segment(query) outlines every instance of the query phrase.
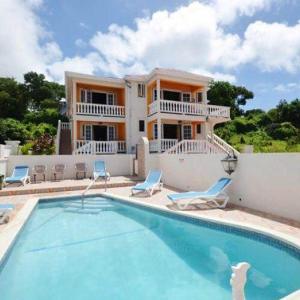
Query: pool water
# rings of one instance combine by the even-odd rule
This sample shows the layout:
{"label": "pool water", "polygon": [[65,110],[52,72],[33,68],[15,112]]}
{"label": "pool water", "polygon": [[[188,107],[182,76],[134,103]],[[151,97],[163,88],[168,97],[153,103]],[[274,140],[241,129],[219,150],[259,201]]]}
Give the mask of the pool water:
{"label": "pool water", "polygon": [[265,242],[209,226],[204,226],[184,220],[100,197],[86,199],[85,209],[80,209],[80,203],[75,200],[48,202],[39,204],[20,235],[7,259],[0,269],[0,300],[69,299],[173,299],[231,299],[231,289],[230,284],[231,266],[243,261],[250,262],[246,292],[247,299],[278,299],[300,288],[300,256]]}

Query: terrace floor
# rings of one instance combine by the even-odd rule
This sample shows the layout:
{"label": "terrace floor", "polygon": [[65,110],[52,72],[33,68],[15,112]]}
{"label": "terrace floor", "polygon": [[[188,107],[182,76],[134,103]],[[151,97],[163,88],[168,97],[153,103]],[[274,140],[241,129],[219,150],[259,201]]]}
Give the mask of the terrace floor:
{"label": "terrace floor", "polygon": [[[300,247],[300,222],[285,219],[250,209],[229,204],[226,209],[219,209],[210,207],[203,203],[199,207],[193,206],[188,207],[183,214],[224,223],[228,223],[242,227],[250,227],[256,231],[265,232],[270,234],[290,241]],[[168,200],[167,195],[171,193],[177,192],[177,190],[171,187],[164,187],[162,191],[156,193],[151,197],[146,197],[142,195],[131,196],[130,185],[133,185],[137,178],[125,177],[113,177],[110,182],[116,184],[107,189],[107,194],[118,196],[126,200],[166,210],[171,210],[177,213],[182,213]],[[66,180],[58,183],[54,186],[64,188],[63,192],[59,191],[50,193],[46,190],[37,194],[15,195],[0,197],[0,203],[12,203],[16,205],[16,209],[11,215],[11,219],[9,223],[4,225],[0,225],[0,232],[10,231],[14,227],[14,223],[21,223],[13,220],[18,219],[18,215],[24,215],[23,211],[30,202],[36,202],[39,197],[49,197],[73,195],[78,194],[78,190],[65,190],[69,187],[76,187],[85,186],[91,181],[87,180],[83,181]],[[105,188],[97,188],[90,191],[86,194],[103,193]],[[20,188],[28,193],[30,192],[29,186]],[[47,185],[51,183],[44,183],[43,187],[50,189]],[[1,234],[0,236],[0,249],[1,247]],[[51,189],[54,187],[51,184]]]}

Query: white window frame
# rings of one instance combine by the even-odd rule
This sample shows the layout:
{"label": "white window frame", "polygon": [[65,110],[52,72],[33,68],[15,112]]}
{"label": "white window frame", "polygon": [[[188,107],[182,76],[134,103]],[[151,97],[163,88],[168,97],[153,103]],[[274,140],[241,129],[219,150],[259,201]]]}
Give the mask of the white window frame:
{"label": "white window frame", "polygon": [[[192,125],[190,124],[183,124],[182,127],[182,138],[183,140],[187,140],[192,139],[193,132],[192,131]],[[185,127],[189,127],[190,129],[190,134],[191,132],[190,137],[191,138],[185,138]]]}
{"label": "white window frame", "polygon": [[[191,97],[192,99],[191,94],[191,92],[182,92],[181,94],[181,98],[182,102],[190,103],[191,101]],[[184,100],[186,95],[188,95],[188,101],[186,101]]]}
{"label": "white window frame", "polygon": [[[116,126],[112,125],[107,125],[107,140],[110,141],[116,141],[117,134],[116,133]],[[111,140],[110,136],[110,129],[114,130],[113,131],[113,136]]]}
{"label": "white window frame", "polygon": [[157,123],[153,123],[153,129],[152,127],[153,133],[153,139],[156,140],[158,139],[158,124]]}
{"label": "white window frame", "polygon": [[[156,92],[157,94],[157,89],[155,88],[153,88],[152,98],[152,102],[156,101],[157,99]],[[160,99],[163,100],[162,95],[163,97],[163,91],[161,88],[160,93]]]}
{"label": "white window frame", "polygon": [[[83,124],[82,127],[82,134],[81,134],[84,140],[93,140],[93,134],[92,125],[86,124],[88,125]],[[88,135],[87,133],[89,127],[90,133],[90,139],[87,139],[87,135]]]}
{"label": "white window frame", "polygon": [[[196,95],[196,102],[199,103],[203,103],[203,92],[197,92]],[[201,100],[199,102],[199,95],[202,95],[200,96]]]}
{"label": "white window frame", "polygon": [[145,94],[146,88],[144,83],[138,83],[137,86],[137,94],[139,98],[145,98]]}
{"label": "white window frame", "polygon": [[[115,93],[108,91],[94,90],[84,89],[80,89],[80,101],[84,103],[92,103],[92,93],[99,93],[106,94],[106,105],[116,105],[116,100],[117,98]],[[112,101],[110,102],[113,104],[109,104],[110,100],[109,97],[112,97]]]}

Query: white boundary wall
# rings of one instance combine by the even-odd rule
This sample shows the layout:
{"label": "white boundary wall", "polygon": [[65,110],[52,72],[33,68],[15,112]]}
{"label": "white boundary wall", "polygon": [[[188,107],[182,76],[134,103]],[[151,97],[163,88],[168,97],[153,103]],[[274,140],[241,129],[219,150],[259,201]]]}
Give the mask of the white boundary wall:
{"label": "white boundary wall", "polygon": [[85,162],[87,166],[87,175],[88,177],[92,176],[93,169],[93,165],[95,160],[104,160],[108,171],[112,176],[133,175],[133,163],[134,155],[126,154],[115,154],[113,155],[36,155],[10,156],[8,160],[7,169],[7,175],[10,176],[15,165],[28,165],[30,168],[30,174],[32,174],[32,169],[34,165],[39,164],[43,164],[47,166],[47,175],[46,179],[50,179],[52,168],[55,164],[62,163],[66,165],[65,175],[64,178],[69,179],[75,178],[75,163],[81,162]]}
{"label": "white boundary wall", "polygon": [[[300,154],[286,153],[274,154],[243,154],[239,155],[237,170],[232,174],[233,182],[228,191],[231,202],[243,206],[284,217],[300,221]],[[220,161],[225,155],[203,155],[199,154],[177,155],[165,155],[163,154],[159,156],[159,166],[163,172],[163,182],[168,185],[185,190],[205,190],[215,181],[224,176],[228,176],[224,171]],[[156,163],[153,167],[157,167]]]}

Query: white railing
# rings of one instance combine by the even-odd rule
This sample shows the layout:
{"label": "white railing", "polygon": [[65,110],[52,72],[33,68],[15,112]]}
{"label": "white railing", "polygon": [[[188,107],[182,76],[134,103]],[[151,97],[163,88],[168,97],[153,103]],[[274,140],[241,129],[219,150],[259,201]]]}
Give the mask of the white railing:
{"label": "white railing", "polygon": [[61,122],[61,129],[65,130],[66,128],[66,130],[71,129],[71,123],[69,122]]}
{"label": "white railing", "polygon": [[149,151],[152,152],[159,152],[159,150],[160,148],[162,153],[163,152],[169,149],[178,143],[178,140],[176,139],[161,139],[161,141],[159,144],[159,140],[155,139],[157,140],[150,140],[149,143]]}
{"label": "white railing", "polygon": [[189,115],[193,115],[208,116],[219,117],[230,118],[230,108],[225,106],[208,105],[197,103],[192,103],[176,101],[165,100],[153,101],[149,106],[149,116],[159,112],[166,113],[180,114]]}
{"label": "white railing", "polygon": [[76,140],[74,143],[74,154],[83,154],[81,155],[88,154],[109,154],[122,153],[126,152],[126,142],[124,141],[96,141],[80,140]]}
{"label": "white railing", "polygon": [[207,135],[208,141],[213,144],[218,148],[222,150],[224,152],[228,154],[230,154],[234,153],[235,155],[239,155],[240,153],[234,148],[218,136],[215,134],[213,134],[211,138],[211,135]]}
{"label": "white railing", "polygon": [[215,154],[222,153],[219,149],[209,142],[205,140],[182,140],[182,141],[166,151],[165,153],[170,154],[187,154],[192,153],[211,154]]}
{"label": "white railing", "polygon": [[123,106],[111,105],[107,105],[88,103],[81,103],[81,102],[76,104],[76,112],[77,114],[86,115],[109,116],[121,117],[125,117],[125,107]]}

